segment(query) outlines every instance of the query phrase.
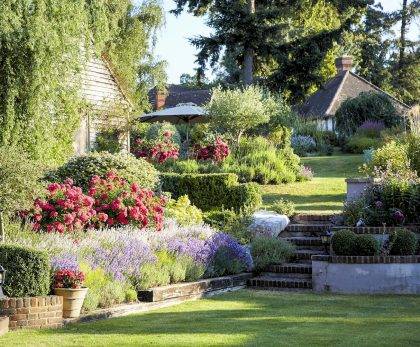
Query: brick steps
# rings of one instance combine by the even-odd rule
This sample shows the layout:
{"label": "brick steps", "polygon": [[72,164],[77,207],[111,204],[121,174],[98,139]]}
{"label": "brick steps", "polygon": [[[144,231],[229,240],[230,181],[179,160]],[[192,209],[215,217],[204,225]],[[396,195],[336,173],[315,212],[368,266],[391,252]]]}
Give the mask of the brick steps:
{"label": "brick steps", "polygon": [[263,272],[259,275],[262,277],[274,278],[276,279],[280,277],[282,278],[297,279],[301,279],[309,281],[311,281],[312,276],[311,274],[301,273],[285,273],[267,272]]}
{"label": "brick steps", "polygon": [[331,219],[337,215],[335,214],[316,215],[310,214],[298,214],[300,215],[295,215],[292,220],[298,223],[301,222],[330,222]]}
{"label": "brick steps", "polygon": [[311,237],[302,236],[298,237],[288,237],[283,239],[299,247],[301,246],[310,247],[321,247],[323,246],[322,241],[320,237]]}
{"label": "brick steps", "polygon": [[282,277],[258,276],[248,280],[248,287],[259,289],[275,288],[276,289],[290,288],[297,289],[308,289],[308,290],[312,288],[312,281],[310,280],[296,278]]}
{"label": "brick steps", "polygon": [[328,255],[323,251],[316,250],[310,249],[299,249],[295,250],[295,255],[298,260],[302,260],[309,261],[311,260],[312,255]]}
{"label": "brick steps", "polygon": [[300,263],[285,263],[281,264],[273,264],[268,267],[267,270],[273,273],[290,274],[312,274],[312,268],[310,264]]}

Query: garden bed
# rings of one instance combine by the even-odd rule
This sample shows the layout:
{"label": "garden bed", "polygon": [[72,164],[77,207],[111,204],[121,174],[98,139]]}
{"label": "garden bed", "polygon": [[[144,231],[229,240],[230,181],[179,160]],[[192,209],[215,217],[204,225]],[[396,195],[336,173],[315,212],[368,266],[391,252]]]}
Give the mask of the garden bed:
{"label": "garden bed", "polygon": [[242,274],[206,279],[200,280],[195,282],[181,283],[171,285],[152,288],[138,292],[138,297],[140,301],[151,302],[157,302],[171,299],[194,296],[219,290],[245,286],[248,279],[252,277],[252,273],[242,273]]}
{"label": "garden bed", "polygon": [[412,256],[312,256],[312,281],[314,291],[319,292],[347,293],[370,294],[420,294],[420,256],[416,255]]}

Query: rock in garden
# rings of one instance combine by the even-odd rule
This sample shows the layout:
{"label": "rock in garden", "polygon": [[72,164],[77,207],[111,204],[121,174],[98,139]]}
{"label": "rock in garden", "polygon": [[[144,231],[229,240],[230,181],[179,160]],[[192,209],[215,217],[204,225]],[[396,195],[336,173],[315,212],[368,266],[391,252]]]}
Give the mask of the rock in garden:
{"label": "rock in garden", "polygon": [[260,235],[277,237],[287,226],[290,222],[289,218],[285,215],[281,215],[275,212],[271,211],[258,211],[254,213],[252,221],[249,228],[254,235]]}

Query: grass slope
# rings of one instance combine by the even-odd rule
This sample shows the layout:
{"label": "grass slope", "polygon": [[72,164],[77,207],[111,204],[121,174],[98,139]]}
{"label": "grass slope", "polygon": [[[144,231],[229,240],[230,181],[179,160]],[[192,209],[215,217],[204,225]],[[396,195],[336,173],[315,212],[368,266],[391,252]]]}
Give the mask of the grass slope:
{"label": "grass slope", "polygon": [[297,212],[304,213],[337,213],[342,210],[343,202],[345,198],[346,190],[345,178],[360,176],[358,172],[358,168],[363,162],[363,157],[360,155],[336,155],[330,156],[302,158],[302,163],[306,166],[311,167],[314,173],[314,178],[312,181],[278,185],[267,185],[262,187],[264,206],[268,208],[276,199],[285,198],[295,202]]}
{"label": "grass slope", "polygon": [[211,298],[188,302],[180,305],[151,312],[89,323],[77,324],[58,330],[41,330],[12,332],[0,338],[0,346],[134,346],[147,345],[170,346],[230,346],[234,345],[267,346],[414,346],[420,345],[420,296],[370,296],[326,295],[272,292],[258,292],[243,290]]}

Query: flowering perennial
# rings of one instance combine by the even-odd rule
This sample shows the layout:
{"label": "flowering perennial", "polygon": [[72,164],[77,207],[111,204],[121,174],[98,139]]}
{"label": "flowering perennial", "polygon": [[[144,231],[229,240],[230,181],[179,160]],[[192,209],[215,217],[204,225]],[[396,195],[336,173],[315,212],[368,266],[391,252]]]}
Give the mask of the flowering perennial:
{"label": "flowering perennial", "polygon": [[115,226],[133,225],[143,229],[151,224],[155,226],[156,230],[160,230],[163,226],[164,207],[166,200],[162,197],[156,197],[152,191],[147,189],[141,189],[136,183],[128,184],[128,182],[120,178],[114,172],[109,172],[104,179],[97,176],[93,176],[90,183],[89,196],[94,199],[94,208],[97,216],[93,219],[95,228]]}
{"label": "flowering perennial", "polygon": [[75,271],[67,269],[59,269],[61,270],[57,270],[54,274],[54,288],[70,288],[74,289],[81,288],[82,285],[85,279],[84,273],[80,271]]}
{"label": "flowering perennial", "polygon": [[93,208],[94,200],[92,197],[83,194],[82,189],[73,185],[72,179],[67,179],[63,184],[55,183],[49,184],[47,188],[47,194],[45,199],[36,199],[34,203],[34,207],[28,212],[28,216],[31,220],[33,229],[37,231],[57,232],[62,233],[72,231],[84,230],[89,224],[92,218],[96,213]]}
{"label": "flowering perennial", "polygon": [[195,150],[195,154],[198,160],[209,160],[213,162],[221,162],[225,160],[230,153],[229,145],[219,137],[217,137],[214,143],[203,146],[196,146]]}
{"label": "flowering perennial", "polygon": [[170,131],[165,131],[163,135],[163,140],[155,142],[146,141],[140,138],[135,141],[135,145],[134,152],[135,156],[143,158],[159,163],[163,163],[169,159],[178,159],[179,155],[179,149],[177,145],[173,142],[173,133]]}

